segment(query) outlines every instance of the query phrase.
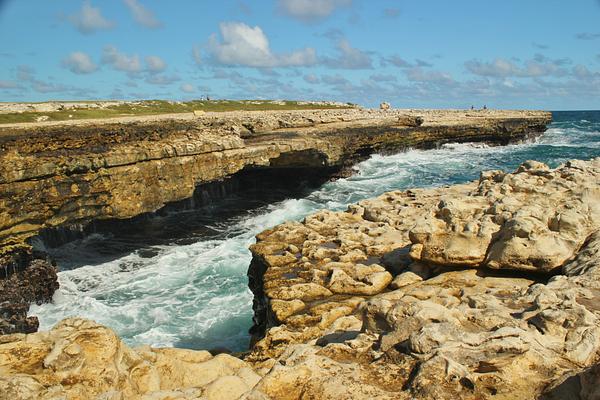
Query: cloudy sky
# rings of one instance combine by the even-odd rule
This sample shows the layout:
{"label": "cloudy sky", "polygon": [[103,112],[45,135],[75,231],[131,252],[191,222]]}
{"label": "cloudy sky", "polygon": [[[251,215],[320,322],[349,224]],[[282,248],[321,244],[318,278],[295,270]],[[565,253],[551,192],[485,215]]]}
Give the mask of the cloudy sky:
{"label": "cloudy sky", "polygon": [[192,99],[208,95],[212,98],[328,99],[374,106],[385,99],[398,107],[464,108],[486,104],[491,107],[563,109],[600,109],[600,0],[506,0],[493,2],[478,0],[222,0],[217,2],[205,0],[0,0],[0,101],[42,101],[52,99]]}

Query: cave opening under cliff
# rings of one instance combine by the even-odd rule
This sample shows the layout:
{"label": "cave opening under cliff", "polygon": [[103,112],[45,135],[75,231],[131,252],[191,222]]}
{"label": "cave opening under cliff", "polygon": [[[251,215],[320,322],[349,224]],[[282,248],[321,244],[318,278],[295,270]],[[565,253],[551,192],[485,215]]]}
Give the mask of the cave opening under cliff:
{"label": "cave opening under cliff", "polygon": [[[136,250],[143,256],[154,256],[152,246],[176,244],[183,245],[192,243],[198,240],[220,239],[228,233],[216,228],[222,222],[250,212],[264,206],[293,198],[302,198],[328,181],[338,177],[342,168],[324,167],[314,167],[256,168],[248,167],[224,179],[198,185],[190,198],[170,203],[155,211],[127,219],[94,220],[90,222],[55,228],[44,228],[31,242],[36,250],[46,252],[57,264],[59,270],[73,269],[83,265],[99,264],[121,257]],[[75,251],[56,251],[66,244],[70,244],[70,249]],[[88,241],[91,236],[101,240]]]}

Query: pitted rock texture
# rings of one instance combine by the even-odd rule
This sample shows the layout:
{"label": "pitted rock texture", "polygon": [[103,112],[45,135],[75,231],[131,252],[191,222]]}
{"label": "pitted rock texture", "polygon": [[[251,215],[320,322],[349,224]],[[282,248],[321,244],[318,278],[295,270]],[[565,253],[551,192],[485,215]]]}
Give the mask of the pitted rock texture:
{"label": "pitted rock texture", "polygon": [[213,357],[209,352],[167,348],[159,349],[144,347],[133,349],[123,344],[113,331],[88,320],[76,319],[65,319],[50,331],[27,335],[19,334],[0,336],[0,399],[22,400],[39,399],[184,399],[233,400],[241,397],[255,386],[260,378],[249,365],[237,358],[226,354],[221,354]]}
{"label": "pitted rock texture", "polygon": [[569,162],[555,170],[536,162],[526,162],[513,175],[499,172],[482,173],[479,182],[446,188],[392,192],[350,207],[347,212],[318,212],[301,223],[286,223],[260,234],[252,250],[251,283],[262,284],[255,292],[256,345],[247,359],[266,375],[256,389],[283,399],[317,398],[474,399],[532,399],[559,385],[563,379],[599,362],[600,356],[600,159]]}
{"label": "pitted rock texture", "polygon": [[[431,147],[447,142],[480,141],[501,144],[524,139],[544,131],[551,118],[550,113],[529,111],[491,111],[487,112],[386,110],[334,109],[312,111],[204,113],[199,117],[192,114],[124,118],[101,121],[74,121],[0,126],[0,257],[10,253],[13,247],[28,247],[27,241],[44,229],[83,228],[92,221],[130,218],[159,209],[168,203],[191,198],[199,185],[224,179],[244,169],[270,169],[275,171],[304,168],[331,176],[344,176],[354,162],[374,152],[398,151],[410,147]],[[362,272],[377,281],[355,285],[342,269],[336,268],[337,284],[331,287],[334,292],[347,291],[347,285],[354,285],[355,294],[373,294],[379,286],[387,285],[387,275]],[[29,331],[35,321],[31,320],[21,331]],[[6,307],[3,312],[9,320],[13,318]]]}
{"label": "pitted rock texture", "polygon": [[[598,217],[600,158],[586,162],[576,160],[554,169],[530,161],[513,173],[483,173],[479,182],[442,188],[391,192],[349,207],[347,212],[318,212],[301,223],[286,223],[260,234],[252,249],[254,258],[249,272],[257,300],[256,320],[266,332],[243,361],[222,355],[212,358],[209,353],[172,349],[129,349],[108,329],[91,322],[77,319],[65,320],[48,333],[0,336],[0,393],[11,399],[48,398],[157,398],[237,398],[253,400],[340,399],[597,399],[598,365],[600,361],[600,221]],[[523,268],[494,269],[484,264],[433,263],[419,256],[426,246],[414,236],[422,233],[423,219],[444,221],[436,225],[448,244],[448,235],[462,235],[469,220],[482,221],[481,215],[504,216],[494,240],[511,242],[511,232],[534,248],[537,260],[547,246],[535,247],[535,241],[549,232],[532,230],[528,238],[513,229],[515,219],[535,220],[532,226],[553,226],[557,210],[568,209],[581,224],[576,232],[568,225],[549,230],[572,240],[555,240],[566,249],[552,249],[552,255],[571,252],[561,266],[535,272]],[[482,196],[489,204],[482,213]],[[516,208],[494,206],[499,202]],[[458,228],[448,229],[449,220]],[[507,196],[496,196],[501,189]]]}
{"label": "pitted rock texture", "polygon": [[587,238],[598,226],[597,220],[600,215],[600,173],[597,163],[572,162],[558,171],[551,171],[546,165],[532,161],[523,164],[515,174],[504,174],[500,172],[490,172],[483,174],[475,191],[466,199],[457,199],[442,195],[436,209],[432,213],[423,215],[415,227],[411,229],[410,236],[412,242],[411,255],[415,260],[432,264],[483,267],[495,269],[528,270],[540,272],[550,272],[561,267],[583,244]]}
{"label": "pitted rock texture", "polygon": [[43,254],[33,254],[30,249],[24,248],[20,249],[14,249],[11,253],[0,256],[0,335],[21,332],[29,333],[37,330],[39,323],[35,316],[27,316],[30,304],[35,303],[39,304],[50,301],[54,293],[58,288],[57,272],[55,268]]}

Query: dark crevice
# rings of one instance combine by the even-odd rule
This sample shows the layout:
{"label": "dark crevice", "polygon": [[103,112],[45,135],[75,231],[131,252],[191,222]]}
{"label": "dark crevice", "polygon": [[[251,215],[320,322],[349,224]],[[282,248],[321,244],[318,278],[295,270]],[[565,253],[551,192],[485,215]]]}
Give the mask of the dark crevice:
{"label": "dark crevice", "polygon": [[199,240],[221,239],[230,234],[219,227],[261,207],[291,198],[302,198],[329,180],[339,170],[334,168],[295,168],[251,169],[247,168],[227,178],[198,186],[191,198],[181,201],[170,203],[155,212],[145,213],[129,219],[96,220],[82,224],[72,224],[64,227],[43,229],[32,241],[34,246],[43,248],[58,261],[59,268],[66,268],[53,250],[72,241],[83,240],[93,234],[98,234],[111,239],[110,243],[106,242],[94,257],[78,260],[74,265],[74,260],[68,260],[69,268],[75,268],[81,265],[92,265],[107,262],[137,250],[152,253],[152,246],[174,244],[184,245],[193,243]]}

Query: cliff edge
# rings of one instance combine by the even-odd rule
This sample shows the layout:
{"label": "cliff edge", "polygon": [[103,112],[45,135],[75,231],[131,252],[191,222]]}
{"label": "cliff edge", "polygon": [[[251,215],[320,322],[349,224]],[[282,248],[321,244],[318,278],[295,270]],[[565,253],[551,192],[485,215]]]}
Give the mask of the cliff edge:
{"label": "cliff edge", "polygon": [[127,348],[110,330],[89,321],[69,318],[48,332],[0,336],[0,398],[21,399],[39,398],[166,399],[248,399],[252,400],[341,399],[596,399],[598,394],[600,342],[600,158],[589,161],[571,161],[554,169],[532,160],[521,165],[513,174],[496,171],[483,172],[478,182],[433,189],[418,189],[392,192],[350,206],[346,212],[321,211],[300,222],[288,222],[261,233],[252,249],[253,259],[249,272],[255,297],[256,344],[243,361],[229,356],[182,349]]}
{"label": "cliff edge", "polygon": [[0,333],[29,332],[37,328],[35,317],[25,318],[29,303],[49,301],[57,287],[55,266],[42,254],[33,250],[29,243],[39,233],[49,229],[79,230],[93,221],[130,218],[158,210],[166,204],[190,198],[199,186],[233,177],[245,171],[282,171],[281,177],[318,174],[325,178],[345,175],[350,165],[374,152],[393,152],[412,147],[432,147],[449,142],[477,141],[500,144],[522,140],[543,132],[552,118],[548,112],[522,111],[458,111],[332,109],[328,110],[233,112],[126,117],[101,120],[81,120],[4,125],[0,126],[0,296]]}

